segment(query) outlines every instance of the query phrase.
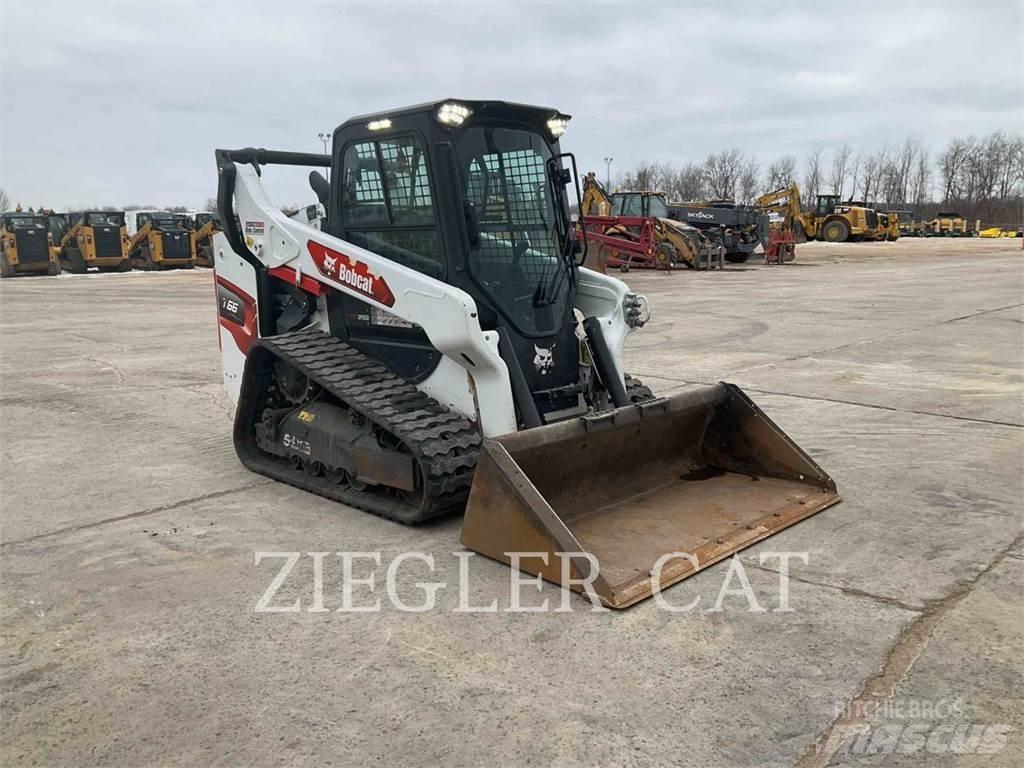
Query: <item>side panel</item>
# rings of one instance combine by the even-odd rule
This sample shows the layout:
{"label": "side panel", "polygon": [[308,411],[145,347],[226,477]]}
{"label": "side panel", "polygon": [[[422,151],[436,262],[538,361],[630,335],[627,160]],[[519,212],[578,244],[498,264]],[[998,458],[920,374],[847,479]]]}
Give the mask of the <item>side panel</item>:
{"label": "side panel", "polygon": [[[422,328],[435,348],[473,376],[479,409],[476,414],[484,436],[495,436],[516,430],[516,422],[507,367],[480,326],[475,300],[464,291],[387,259],[377,254],[286,217],[267,197],[259,177],[251,166],[235,163],[234,200],[246,247],[269,270],[286,266],[300,276],[309,276],[329,289],[349,294]],[[221,260],[218,254],[216,269],[221,270]],[[225,245],[225,255],[232,253]]]}
{"label": "side panel", "polygon": [[626,337],[635,330],[626,322],[624,304],[629,294],[626,284],[616,278],[596,272],[586,268],[579,268],[578,273],[578,283],[576,305],[585,317],[595,317],[600,320],[604,336],[620,378],[624,380],[623,351]]}
{"label": "side panel", "polygon": [[241,379],[249,346],[257,338],[256,277],[254,268],[233,253],[223,233],[217,232],[212,237],[214,256],[214,285],[218,339],[222,361],[222,384],[231,402],[237,404],[241,385]]}

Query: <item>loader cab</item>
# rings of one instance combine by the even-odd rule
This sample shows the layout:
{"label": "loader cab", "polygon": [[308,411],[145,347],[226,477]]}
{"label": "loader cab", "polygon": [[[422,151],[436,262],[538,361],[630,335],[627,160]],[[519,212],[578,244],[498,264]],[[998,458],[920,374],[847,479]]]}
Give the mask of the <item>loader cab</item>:
{"label": "loader cab", "polygon": [[18,229],[27,229],[36,230],[41,228],[46,229],[44,217],[40,214],[16,212],[14,213],[6,213],[0,216],[0,227],[4,232],[11,233]]}
{"label": "loader cab", "polygon": [[[572,313],[579,246],[569,215],[571,190],[579,204],[579,183],[565,167],[558,140],[569,118],[552,109],[492,101],[445,101],[349,119],[333,135],[331,182],[325,231],[428,276],[463,289],[475,299],[482,329],[499,331],[508,342],[502,356],[520,366],[543,414],[568,412],[578,407],[579,353]],[[336,295],[329,300],[331,330],[386,363],[398,374],[414,382],[433,373],[441,358],[421,330],[351,297]]]}
{"label": "loader cab", "polygon": [[152,228],[161,231],[168,232],[173,232],[188,229],[186,217],[182,214],[179,214],[163,211],[145,214],[146,218],[143,220],[143,224],[150,223]]}
{"label": "loader cab", "polygon": [[840,195],[818,195],[815,211],[815,215],[820,217],[829,215],[834,212],[835,208],[840,204]]}
{"label": "loader cab", "polygon": [[669,207],[662,193],[658,192],[618,192],[613,195],[612,215],[619,216],[669,218]]}
{"label": "loader cab", "polygon": [[54,245],[58,247],[70,226],[70,220],[71,214],[63,214],[51,212],[45,215],[46,225]]}
{"label": "loader cab", "polygon": [[197,230],[209,223],[212,222],[216,223],[217,219],[216,213],[212,212],[199,212],[194,215],[193,220],[193,228]]}

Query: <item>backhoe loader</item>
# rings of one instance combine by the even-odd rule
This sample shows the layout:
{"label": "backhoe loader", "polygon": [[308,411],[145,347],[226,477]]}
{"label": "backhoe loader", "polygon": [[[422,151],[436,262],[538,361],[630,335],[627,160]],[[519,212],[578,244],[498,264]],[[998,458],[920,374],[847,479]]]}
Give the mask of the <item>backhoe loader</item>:
{"label": "backhoe loader", "polygon": [[592,171],[583,181],[583,199],[580,204],[584,225],[592,242],[602,251],[600,262],[627,271],[632,267],[643,268],[671,269],[679,265],[694,269],[721,268],[725,251],[720,238],[712,234],[706,236],[698,229],[670,217],[664,195],[658,192],[617,192],[609,196]]}
{"label": "backhoe loader", "polygon": [[216,214],[209,212],[197,212],[193,217],[190,235],[191,239],[191,249],[196,265],[204,267],[213,267],[214,256],[212,243],[214,234],[220,230]]}
{"label": "backhoe loader", "polygon": [[94,211],[67,213],[67,224],[58,249],[61,266],[75,274],[83,274],[93,267],[103,271],[129,271],[131,267],[127,251],[128,241],[122,212]]}
{"label": "backhoe loader", "polygon": [[[623,343],[650,317],[647,302],[618,279],[581,267],[589,238],[573,227],[568,209],[582,199],[574,158],[559,147],[570,117],[553,109],[504,102],[447,100],[353,118],[334,130],[330,155],[248,149],[216,151],[219,217],[224,231],[214,235],[218,319],[225,389],[236,404],[233,442],[242,463],[252,471],[386,518],[410,524],[464,509],[461,539],[466,547],[621,609],[838,501],[835,483],[738,388],[721,382],[660,398],[623,370]],[[259,166],[276,164],[330,169],[330,182],[314,170],[309,181],[326,213],[320,230],[285,215],[267,196]]]}
{"label": "backhoe loader", "polygon": [[128,252],[133,266],[139,269],[149,271],[173,268],[192,268],[196,265],[192,253],[192,244],[190,232],[182,223],[180,218],[173,213],[165,211],[137,213],[137,230],[128,245]]}
{"label": "backhoe loader", "polygon": [[42,274],[57,275],[61,270],[45,218],[42,214],[7,212],[0,215],[0,277],[6,278],[26,274]]}
{"label": "backhoe loader", "polygon": [[798,243],[816,240],[831,242],[841,242],[874,239],[877,235],[878,223],[877,212],[873,209],[850,202],[841,202],[839,195],[826,194],[817,196],[814,212],[803,212],[799,188],[795,182],[789,186],[768,193],[757,199],[756,204],[766,213],[776,213],[783,217],[783,227],[792,230]]}

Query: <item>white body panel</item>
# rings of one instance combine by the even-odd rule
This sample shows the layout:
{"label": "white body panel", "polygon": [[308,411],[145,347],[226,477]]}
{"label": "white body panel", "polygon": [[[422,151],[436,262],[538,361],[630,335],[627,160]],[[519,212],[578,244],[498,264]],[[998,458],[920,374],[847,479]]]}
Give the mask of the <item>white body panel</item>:
{"label": "white body panel", "polygon": [[[444,405],[478,423],[484,437],[494,437],[518,429],[508,370],[498,351],[498,333],[481,329],[474,299],[466,292],[333,236],[286,215],[271,203],[254,168],[236,163],[235,206],[248,249],[270,269],[287,267],[295,271],[297,281],[305,274],[332,288],[350,295],[422,328],[433,346],[444,356],[434,373],[416,386]],[[629,290],[622,281],[584,269],[580,269],[577,306],[586,317],[598,316],[621,378],[622,374],[621,355],[625,338],[633,329],[626,323],[623,306]],[[309,246],[326,248],[347,258],[349,268],[357,261],[367,266],[374,279],[384,280],[394,302],[388,305],[319,268]],[[219,232],[214,239],[216,273],[255,298],[255,272],[249,264],[232,252],[225,236]],[[225,389],[236,402],[245,356],[221,323],[221,340]]]}
{"label": "white body panel", "polygon": [[[240,257],[234,254],[223,232],[216,232],[212,239],[215,275],[223,278],[243,291],[255,300],[256,292],[256,277],[254,269]],[[218,319],[217,324],[222,361],[222,383],[231,402],[237,404],[246,357],[245,352],[240,349],[233,336]]]}

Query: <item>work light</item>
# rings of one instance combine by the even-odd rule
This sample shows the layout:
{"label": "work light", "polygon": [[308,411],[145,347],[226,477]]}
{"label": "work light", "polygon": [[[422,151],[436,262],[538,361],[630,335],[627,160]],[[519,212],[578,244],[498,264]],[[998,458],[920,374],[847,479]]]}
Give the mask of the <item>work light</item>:
{"label": "work light", "polygon": [[461,125],[471,114],[471,110],[466,106],[456,103],[449,102],[442,104],[437,113],[437,120],[444,125],[455,126]]}
{"label": "work light", "polygon": [[548,120],[546,125],[553,138],[557,139],[564,134],[567,128],[570,118],[560,115],[556,115],[556,116]]}

